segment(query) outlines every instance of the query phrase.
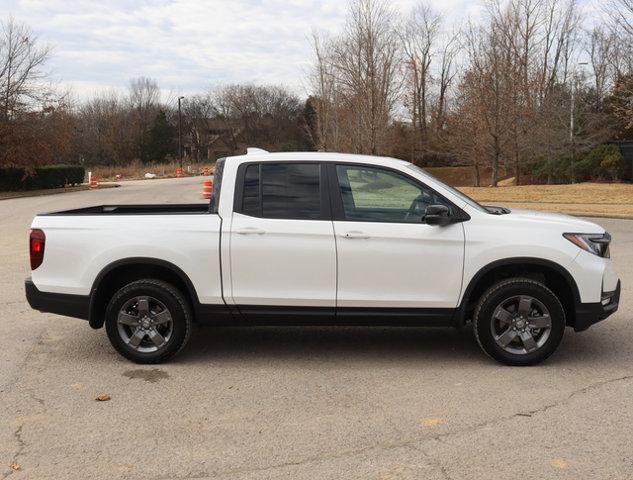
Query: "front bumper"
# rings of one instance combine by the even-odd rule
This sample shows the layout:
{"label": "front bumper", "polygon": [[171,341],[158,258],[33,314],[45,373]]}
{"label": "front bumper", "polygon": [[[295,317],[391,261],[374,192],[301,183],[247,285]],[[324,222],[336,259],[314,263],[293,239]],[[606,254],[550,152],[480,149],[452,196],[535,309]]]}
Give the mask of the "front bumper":
{"label": "front bumper", "polygon": [[580,303],[576,305],[574,328],[577,332],[585,330],[595,323],[605,319],[617,311],[619,304],[621,288],[621,284],[619,279],[615,290],[610,292],[603,292],[601,298],[601,302],[593,303]]}
{"label": "front bumper", "polygon": [[25,289],[27,301],[33,309],[50,313],[87,320],[89,317],[90,296],[64,294],[45,292],[40,291],[33,282],[30,277],[25,280]]}

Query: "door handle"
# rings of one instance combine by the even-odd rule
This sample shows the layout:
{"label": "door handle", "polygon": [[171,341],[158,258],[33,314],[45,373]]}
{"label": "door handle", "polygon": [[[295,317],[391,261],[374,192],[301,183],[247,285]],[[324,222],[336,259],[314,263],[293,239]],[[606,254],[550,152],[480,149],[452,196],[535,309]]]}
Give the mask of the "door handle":
{"label": "door handle", "polygon": [[245,227],[243,228],[235,230],[237,234],[244,235],[260,235],[265,234],[265,231],[261,229],[254,227]]}
{"label": "door handle", "polygon": [[350,231],[340,235],[344,238],[353,239],[368,239],[371,237],[370,236],[363,232],[359,231]]}

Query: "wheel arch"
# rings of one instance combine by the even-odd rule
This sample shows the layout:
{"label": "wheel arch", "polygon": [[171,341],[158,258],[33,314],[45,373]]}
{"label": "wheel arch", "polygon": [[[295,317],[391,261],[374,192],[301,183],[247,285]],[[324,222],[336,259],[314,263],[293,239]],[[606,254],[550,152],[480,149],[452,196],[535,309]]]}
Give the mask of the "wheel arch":
{"label": "wheel arch", "polygon": [[457,309],[455,323],[459,325],[463,325],[480,297],[490,286],[499,281],[514,276],[518,276],[535,279],[541,281],[556,294],[563,305],[568,325],[574,326],[575,322],[576,305],[580,304],[580,295],[578,287],[573,277],[566,268],[555,262],[541,258],[529,257],[514,257],[495,261],[483,267],[472,277],[464,291],[460,304]]}
{"label": "wheel arch", "polygon": [[199,304],[198,296],[194,286],[187,274],[177,266],[167,261],[150,257],[130,257],[113,262],[102,269],[96,277],[93,283],[90,296],[89,315],[89,323],[92,328],[98,329],[103,326],[105,318],[105,307],[114,293],[120,288],[126,284],[142,278],[153,278],[166,281],[181,291],[189,301],[194,312]]}

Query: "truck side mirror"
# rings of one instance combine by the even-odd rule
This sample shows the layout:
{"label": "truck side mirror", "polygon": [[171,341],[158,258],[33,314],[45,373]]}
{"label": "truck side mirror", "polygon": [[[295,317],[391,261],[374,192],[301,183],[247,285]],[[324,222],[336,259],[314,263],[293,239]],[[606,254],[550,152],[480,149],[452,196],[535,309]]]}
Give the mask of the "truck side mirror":
{"label": "truck side mirror", "polygon": [[450,211],[448,207],[444,205],[429,205],[426,210],[426,214],[424,218],[425,222],[430,225],[445,226],[452,222],[450,215]]}

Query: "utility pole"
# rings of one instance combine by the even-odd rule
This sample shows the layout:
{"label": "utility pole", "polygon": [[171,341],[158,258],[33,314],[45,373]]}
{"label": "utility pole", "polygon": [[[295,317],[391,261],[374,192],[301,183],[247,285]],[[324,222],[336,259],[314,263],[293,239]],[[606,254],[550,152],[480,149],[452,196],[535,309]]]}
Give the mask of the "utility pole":
{"label": "utility pole", "polygon": [[573,74],[572,79],[571,93],[570,112],[570,127],[569,134],[571,149],[571,183],[574,184],[575,182],[574,164],[575,160],[574,135],[574,127],[575,95],[575,79]]}
{"label": "utility pole", "polygon": [[[575,147],[574,140],[575,118],[575,108],[576,86],[577,80],[576,69],[573,70],[572,77],[571,93],[570,112],[570,123],[569,136],[571,148],[571,178],[572,184],[575,183],[575,173],[574,169],[575,165]],[[579,62],[577,66],[583,66],[588,64],[588,62]]]}
{"label": "utility pole", "polygon": [[180,168],[182,168],[183,164],[182,140],[182,121],[181,104],[181,100],[185,98],[184,96],[179,96],[178,99],[178,151],[180,163]]}

